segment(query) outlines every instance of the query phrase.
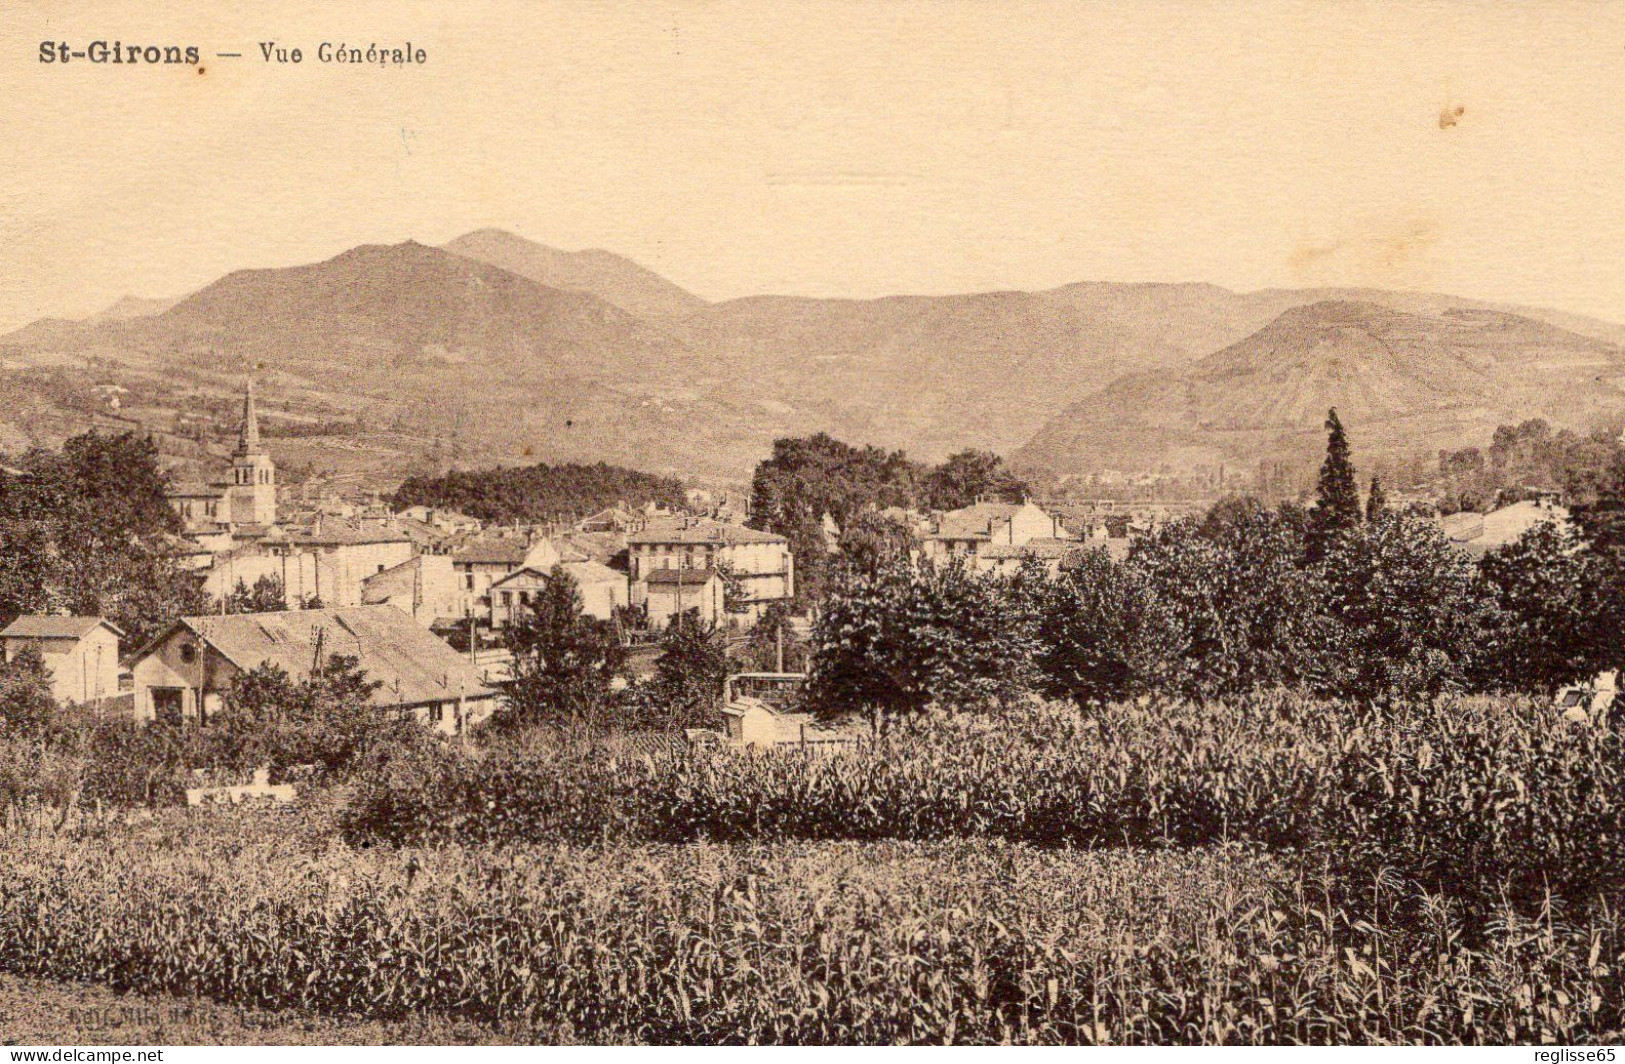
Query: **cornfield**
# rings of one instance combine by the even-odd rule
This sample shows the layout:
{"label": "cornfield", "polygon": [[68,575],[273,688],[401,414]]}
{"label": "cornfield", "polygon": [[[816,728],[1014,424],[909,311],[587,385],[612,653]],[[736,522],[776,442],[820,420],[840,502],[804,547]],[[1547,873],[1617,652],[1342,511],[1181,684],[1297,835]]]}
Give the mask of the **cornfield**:
{"label": "cornfield", "polygon": [[567,1039],[669,1043],[1150,1043],[1587,1042],[1621,1029],[1625,930],[1616,911],[1598,909],[1576,923],[1499,913],[1481,945],[1463,945],[1464,919],[1445,899],[1423,899],[1424,920],[1393,921],[1380,880],[1368,916],[1354,920],[1338,908],[1325,881],[1267,857],[1233,850],[1159,852],[1047,850],[1000,842],[553,847],[350,851],[339,845],[244,842],[236,831],[202,837],[180,825],[159,838],[13,839],[0,874],[0,959],[13,972],[387,1020],[424,1010],[510,1028],[548,1029]]}
{"label": "cornfield", "polygon": [[451,756],[423,745],[378,760],[351,792],[325,791],[293,810],[164,811],[139,823],[20,818],[0,833],[0,968],[19,974],[384,1020],[424,1012],[567,1040],[673,1043],[1142,1043],[1591,1042],[1625,1031],[1625,823],[1620,736],[1601,729],[1556,727],[1541,706],[1509,701],[1451,701],[1376,711],[1270,694],[1226,704],[1151,703],[1113,707],[1088,717],[1049,706],[1010,720],[939,722],[860,749],[831,753],[664,750],[592,745]]}
{"label": "cornfield", "polygon": [[1119,706],[1087,719],[1056,709],[996,727],[943,726],[842,753],[692,751],[642,758],[589,749],[554,756],[437,761],[429,767],[396,764],[362,782],[347,827],[352,839],[396,842],[591,841],[612,837],[664,842],[990,838],[1067,848],[1204,846],[1237,842],[1329,860],[1344,878],[1361,879],[1388,869],[1419,889],[1489,905],[1505,892],[1531,912],[1549,897],[1582,902],[1618,880],[1625,863],[1625,762],[1617,732],[1555,725],[1543,707],[1507,700],[1445,702],[1378,711],[1277,695],[1202,706],[1179,703]]}

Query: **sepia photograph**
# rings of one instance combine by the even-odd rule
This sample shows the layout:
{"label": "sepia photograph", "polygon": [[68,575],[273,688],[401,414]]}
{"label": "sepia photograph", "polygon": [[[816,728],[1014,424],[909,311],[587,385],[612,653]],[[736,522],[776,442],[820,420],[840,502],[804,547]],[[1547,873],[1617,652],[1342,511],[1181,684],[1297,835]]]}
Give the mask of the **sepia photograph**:
{"label": "sepia photograph", "polygon": [[0,1064],[183,1064],[226,1046],[479,1055],[496,1046],[685,1046],[1510,1047],[1529,1064],[1610,1064],[1625,1031],[1625,319],[1625,3],[1493,0],[518,0],[217,3],[8,0],[0,20]]}

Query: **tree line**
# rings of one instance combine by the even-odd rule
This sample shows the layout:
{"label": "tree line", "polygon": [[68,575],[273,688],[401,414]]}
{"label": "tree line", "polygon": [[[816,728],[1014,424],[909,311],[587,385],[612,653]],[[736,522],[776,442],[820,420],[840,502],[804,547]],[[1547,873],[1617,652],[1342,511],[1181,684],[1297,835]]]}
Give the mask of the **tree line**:
{"label": "tree line", "polygon": [[389,499],[396,510],[420,505],[454,510],[486,522],[535,522],[583,516],[617,505],[636,507],[649,503],[678,508],[686,502],[684,485],[678,480],[600,462],[590,465],[567,463],[448,472],[437,476],[409,476]]}
{"label": "tree line", "polygon": [[1568,429],[1554,430],[1546,420],[1537,418],[1496,428],[1488,448],[1472,447],[1440,451],[1437,487],[1443,512],[1480,511],[1528,497],[1531,491],[1554,491],[1583,506],[1607,494],[1625,465],[1625,446],[1617,425],[1581,434]]}
{"label": "tree line", "polygon": [[1028,484],[1007,469],[998,454],[971,449],[958,452],[936,466],[910,460],[903,451],[870,446],[856,447],[824,434],[776,439],[771,456],[757,465],[752,482],[751,525],[786,537],[797,564],[797,597],[804,605],[820,600],[828,583],[827,548],[823,520],[826,515],[845,533],[875,511],[892,507],[942,511],[968,506],[983,498],[1017,500],[1028,492]]}
{"label": "tree line", "polygon": [[1328,417],[1328,450],[1313,506],[1268,506],[1249,498],[1226,499],[1202,517],[1177,520],[1134,542],[1121,562],[1098,549],[1080,549],[1056,577],[1034,563],[1009,578],[916,561],[902,548],[839,553],[813,639],[809,693],[814,706],[829,714],[863,709],[881,723],[935,706],[991,708],[1034,693],[1087,706],[1156,694],[1208,701],[1274,687],[1365,701],[1429,698],[1451,692],[1545,692],[1619,666],[1625,654],[1625,570],[1620,552],[1583,519],[1576,528],[1546,523],[1476,561],[1449,542],[1435,521],[1419,513],[1389,511],[1376,481],[1362,497],[1336,411]]}

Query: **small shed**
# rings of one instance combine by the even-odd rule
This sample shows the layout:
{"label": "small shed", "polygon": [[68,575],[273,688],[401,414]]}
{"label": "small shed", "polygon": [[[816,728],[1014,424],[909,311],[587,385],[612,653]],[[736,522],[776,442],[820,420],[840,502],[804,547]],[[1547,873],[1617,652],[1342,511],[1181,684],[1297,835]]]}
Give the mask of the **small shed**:
{"label": "small shed", "polygon": [[37,651],[51,675],[53,697],[60,703],[90,703],[117,696],[119,692],[118,677],[119,646],[123,633],[109,621],[99,616],[22,615],[0,631],[6,661],[13,661],[29,647]]}
{"label": "small shed", "polygon": [[652,627],[664,627],[681,614],[694,609],[702,623],[716,625],[725,621],[726,588],[719,571],[708,568],[665,568],[651,570],[635,585],[636,603],[646,606],[649,623]]}

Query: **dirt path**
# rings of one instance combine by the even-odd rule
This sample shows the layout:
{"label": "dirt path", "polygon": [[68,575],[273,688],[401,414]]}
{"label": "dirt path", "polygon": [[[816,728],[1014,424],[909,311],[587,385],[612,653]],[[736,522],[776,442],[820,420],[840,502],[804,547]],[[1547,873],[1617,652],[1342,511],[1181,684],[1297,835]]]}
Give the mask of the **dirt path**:
{"label": "dirt path", "polygon": [[430,1016],[395,1022],[343,1019],[296,1012],[243,1010],[209,1001],[164,995],[119,994],[106,987],[0,975],[0,1044],[59,1046],[124,1045],[299,1045],[451,1044],[456,1045],[527,1044],[533,1038],[506,1036],[471,1023]]}

